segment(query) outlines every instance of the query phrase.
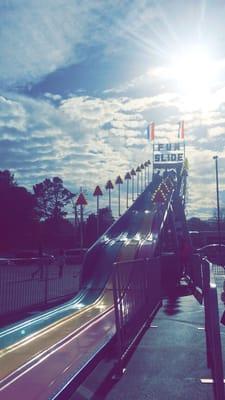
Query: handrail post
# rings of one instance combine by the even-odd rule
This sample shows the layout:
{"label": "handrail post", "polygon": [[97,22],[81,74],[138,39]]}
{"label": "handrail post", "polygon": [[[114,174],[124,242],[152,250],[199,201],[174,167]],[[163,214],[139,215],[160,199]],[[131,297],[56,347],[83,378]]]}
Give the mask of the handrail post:
{"label": "handrail post", "polygon": [[117,265],[118,264],[114,263],[113,277],[112,282],[113,280],[113,295],[114,303],[115,315],[116,331],[116,335],[117,359],[115,367],[115,373],[114,378],[118,380],[120,376],[121,377],[123,369],[122,366],[122,358],[121,360],[122,354],[122,336],[120,320],[120,313],[119,309],[120,305],[120,294],[118,282]]}
{"label": "handrail post", "polygon": [[207,361],[207,366],[211,369],[214,386],[215,400],[224,400],[224,389],[223,368],[222,351],[220,331],[220,325],[218,305],[217,289],[212,275],[212,282],[210,274],[211,271],[210,264],[205,258],[202,261],[203,290],[204,296],[205,322],[206,345]]}
{"label": "handrail post", "polygon": [[211,332],[210,329],[210,309],[209,298],[210,278],[210,272],[209,263],[205,260],[203,258],[202,263],[202,267],[203,287],[204,302],[205,322],[205,326],[206,346],[207,366],[209,368],[213,367],[212,366],[212,358],[210,342],[211,342],[210,337]]}
{"label": "handrail post", "polygon": [[45,269],[45,279],[44,277],[45,281],[45,297],[44,302],[46,306],[48,302],[48,283],[49,275],[48,266],[48,262],[45,263],[45,265],[42,259],[42,268]]}
{"label": "handrail post", "polygon": [[218,302],[216,285],[212,285],[210,289],[209,296],[209,300],[211,308],[211,331],[212,344],[211,342],[212,347],[213,361],[212,370],[214,383],[215,393],[215,400],[224,400],[224,390],[223,369],[222,352],[221,341],[219,321]]}

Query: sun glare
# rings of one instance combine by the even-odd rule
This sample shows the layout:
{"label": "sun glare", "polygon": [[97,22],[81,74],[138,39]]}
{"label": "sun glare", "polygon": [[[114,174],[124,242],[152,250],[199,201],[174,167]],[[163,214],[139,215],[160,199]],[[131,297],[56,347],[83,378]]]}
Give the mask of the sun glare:
{"label": "sun glare", "polygon": [[211,94],[213,83],[216,73],[216,65],[204,49],[196,48],[190,51],[186,51],[182,54],[176,56],[171,64],[170,70],[172,77],[177,83],[179,91],[183,99],[184,107],[190,110],[205,110],[209,107]]}

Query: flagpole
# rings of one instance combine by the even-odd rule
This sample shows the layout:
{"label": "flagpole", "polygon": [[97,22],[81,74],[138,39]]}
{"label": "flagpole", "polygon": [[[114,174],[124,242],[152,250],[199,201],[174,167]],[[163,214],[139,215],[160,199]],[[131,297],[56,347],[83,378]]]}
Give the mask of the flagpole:
{"label": "flagpole", "polygon": [[154,169],[154,159],[155,161],[154,155],[155,147],[154,147],[155,131],[155,126],[153,121],[151,124],[151,133],[152,149],[153,164],[152,173],[152,177],[153,179]]}
{"label": "flagpole", "polygon": [[182,120],[183,121],[179,121],[178,126],[179,126],[178,131],[178,139],[180,140],[178,141],[183,140],[183,149],[184,157],[184,161],[185,163],[186,154],[185,149],[186,151],[185,146],[184,130],[184,121]]}
{"label": "flagpole", "polygon": [[154,122],[151,122],[151,124],[148,124],[147,129],[147,140],[152,142],[152,157],[153,161],[152,166],[153,164],[152,171],[152,175],[154,172],[154,146],[155,130],[155,126]]}
{"label": "flagpole", "polygon": [[185,160],[186,155],[185,152],[185,144],[184,129],[184,120],[182,120],[181,123],[181,134],[183,141],[184,156],[184,162]]}

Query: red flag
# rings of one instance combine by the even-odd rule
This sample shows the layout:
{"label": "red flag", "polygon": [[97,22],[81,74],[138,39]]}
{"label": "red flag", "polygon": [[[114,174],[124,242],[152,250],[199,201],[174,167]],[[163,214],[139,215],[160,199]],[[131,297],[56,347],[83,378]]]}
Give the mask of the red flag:
{"label": "red flag", "polygon": [[179,122],[178,137],[178,138],[183,139],[184,139],[184,122],[183,120]]}
{"label": "red flag", "polygon": [[151,124],[151,129],[150,140],[152,140],[152,142],[155,138],[155,124],[153,121]]}
{"label": "red flag", "polygon": [[152,123],[148,125],[147,130],[147,139],[153,141],[155,137],[155,125],[153,121]]}

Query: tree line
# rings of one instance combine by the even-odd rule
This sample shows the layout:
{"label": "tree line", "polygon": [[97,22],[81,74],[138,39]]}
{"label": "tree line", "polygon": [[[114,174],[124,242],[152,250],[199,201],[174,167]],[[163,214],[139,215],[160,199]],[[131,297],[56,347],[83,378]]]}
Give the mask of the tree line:
{"label": "tree line", "polygon": [[[25,187],[19,186],[13,174],[8,170],[1,170],[0,175],[0,252],[9,252],[20,249],[34,249],[41,252],[47,249],[79,247],[80,235],[80,224],[77,215],[74,200],[78,194],[72,192],[65,187],[61,178],[57,177],[47,178],[33,186],[33,192],[28,191]],[[95,214],[90,214],[85,222],[84,231],[84,245],[88,247],[97,239],[97,218]],[[104,232],[113,221],[111,211],[107,208],[99,209],[100,229],[100,234]],[[67,218],[69,205],[75,212],[74,225]]]}

